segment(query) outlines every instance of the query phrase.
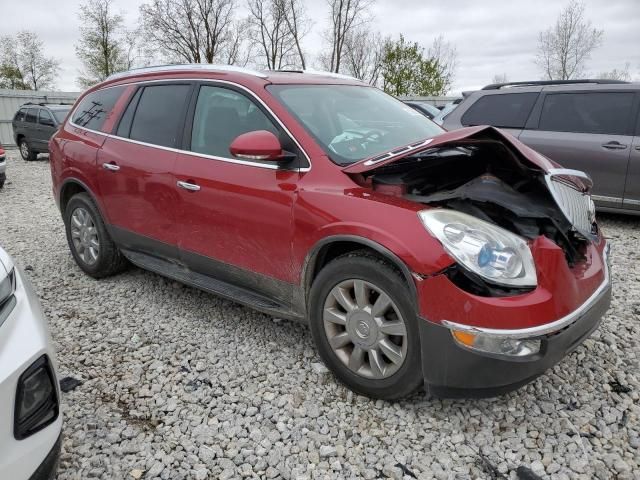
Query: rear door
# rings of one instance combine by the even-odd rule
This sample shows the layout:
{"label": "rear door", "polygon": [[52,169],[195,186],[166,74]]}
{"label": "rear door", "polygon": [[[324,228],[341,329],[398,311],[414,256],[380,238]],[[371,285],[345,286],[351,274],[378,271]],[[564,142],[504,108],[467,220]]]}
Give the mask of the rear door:
{"label": "rear door", "polygon": [[104,203],[114,239],[123,247],[168,258],[175,258],[177,235],[175,208],[179,200],[175,179],[173,174],[177,151],[178,139],[181,138],[185,114],[192,86],[190,82],[164,83],[141,85],[132,96],[119,122],[98,153],[98,180],[101,197]]}
{"label": "rear door", "polygon": [[[627,209],[640,210],[640,106],[638,109],[635,131],[635,135],[633,139],[632,146],[630,153],[630,158],[623,203],[623,207]],[[640,92],[636,94],[640,98]]]}
{"label": "rear door", "polygon": [[585,171],[591,176],[594,182],[593,197],[598,205],[621,208],[632,141],[632,114],[635,108],[635,93],[631,91],[563,91],[545,92],[532,119],[520,136],[521,141],[565,167]]}
{"label": "rear door", "polygon": [[47,109],[41,108],[38,114],[38,121],[36,131],[34,137],[35,141],[37,141],[37,149],[46,152],[48,149],[47,144],[50,138],[56,130],[55,123],[53,116]]}
{"label": "rear door", "polygon": [[31,148],[38,148],[38,143],[35,137],[37,133],[38,108],[30,107],[26,111],[24,122],[22,124],[22,133],[25,137]]}

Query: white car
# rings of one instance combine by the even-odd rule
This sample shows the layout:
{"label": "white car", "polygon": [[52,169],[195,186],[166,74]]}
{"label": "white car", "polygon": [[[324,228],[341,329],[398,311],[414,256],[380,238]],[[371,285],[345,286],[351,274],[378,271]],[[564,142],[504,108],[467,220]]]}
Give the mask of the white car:
{"label": "white car", "polygon": [[55,356],[46,322],[38,299],[28,279],[5,251],[0,247],[0,479],[15,480],[49,480],[55,477],[61,446],[62,416],[60,406],[60,393],[57,377]]}

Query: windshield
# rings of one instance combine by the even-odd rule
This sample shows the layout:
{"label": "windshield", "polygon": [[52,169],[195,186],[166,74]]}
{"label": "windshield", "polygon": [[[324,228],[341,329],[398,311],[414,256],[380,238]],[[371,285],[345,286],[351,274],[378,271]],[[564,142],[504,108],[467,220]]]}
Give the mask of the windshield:
{"label": "windshield", "polygon": [[57,108],[55,109],[50,109],[50,110],[53,114],[55,118],[58,123],[62,123],[70,109],[61,109]]}
{"label": "windshield", "polygon": [[346,165],[443,133],[442,129],[422,115],[400,101],[376,88],[366,86],[348,85],[270,85],[268,88],[302,124],[306,129],[319,143],[332,160],[341,165]]}

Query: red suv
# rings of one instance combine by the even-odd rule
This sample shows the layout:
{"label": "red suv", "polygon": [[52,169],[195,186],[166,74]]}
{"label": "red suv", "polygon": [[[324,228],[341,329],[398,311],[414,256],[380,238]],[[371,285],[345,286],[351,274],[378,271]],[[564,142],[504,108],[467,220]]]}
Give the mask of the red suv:
{"label": "red suv", "polygon": [[50,144],[54,196],[63,215],[70,251],[81,269],[97,279],[121,271],[128,262],[271,314],[308,323],[322,359],[338,378],[356,392],[383,399],[401,398],[423,385],[439,395],[488,395],[508,391],[533,379],[573,350],[597,327],[610,302],[607,245],[595,222],[590,179],[581,172],[563,169],[509,135],[491,127],[473,127],[447,133],[413,109],[381,91],[345,76],[304,72],[257,72],[231,67],[186,65],[148,68],[116,75],[84,93]]}

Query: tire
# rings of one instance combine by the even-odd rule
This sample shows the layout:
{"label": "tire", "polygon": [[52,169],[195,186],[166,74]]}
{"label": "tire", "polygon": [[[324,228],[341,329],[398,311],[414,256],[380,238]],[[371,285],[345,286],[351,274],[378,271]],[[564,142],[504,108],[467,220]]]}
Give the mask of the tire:
{"label": "tire", "polygon": [[[393,266],[366,250],[361,250],[338,257],[321,270],[312,285],[309,300],[310,325],[312,334],[322,360],[341,382],[353,391],[376,399],[393,400],[406,396],[422,386],[421,348],[416,313],[409,290],[404,279]],[[381,298],[385,293],[392,303],[386,310],[375,308],[384,314],[369,315],[365,312]],[[352,310],[345,309],[334,293],[340,290],[347,293]],[[386,352],[390,352],[389,342],[393,343],[393,352],[400,352],[403,360],[398,355],[394,363]],[[359,301],[356,296],[356,284],[364,289]],[[397,327],[399,321],[404,324],[404,333]],[[354,361],[351,369],[352,357],[361,358],[362,362]],[[330,337],[336,346],[345,345],[335,349],[331,346]],[[386,335],[391,331],[401,335]],[[334,320],[339,317],[339,322],[334,326]],[[364,350],[366,355],[356,354]],[[392,331],[391,325],[397,325]]]}
{"label": "tire", "polygon": [[33,151],[26,139],[22,138],[19,142],[18,146],[22,157],[26,161],[32,161],[36,160],[37,156],[37,152]]}
{"label": "tire", "polygon": [[[86,274],[97,279],[113,275],[124,270],[128,264],[109,234],[97,207],[91,197],[86,193],[78,193],[71,198],[66,207],[64,215],[65,228],[68,244],[74,259],[78,265]],[[97,248],[89,246],[95,246],[91,239],[97,240]],[[88,215],[89,222],[85,221]]]}

